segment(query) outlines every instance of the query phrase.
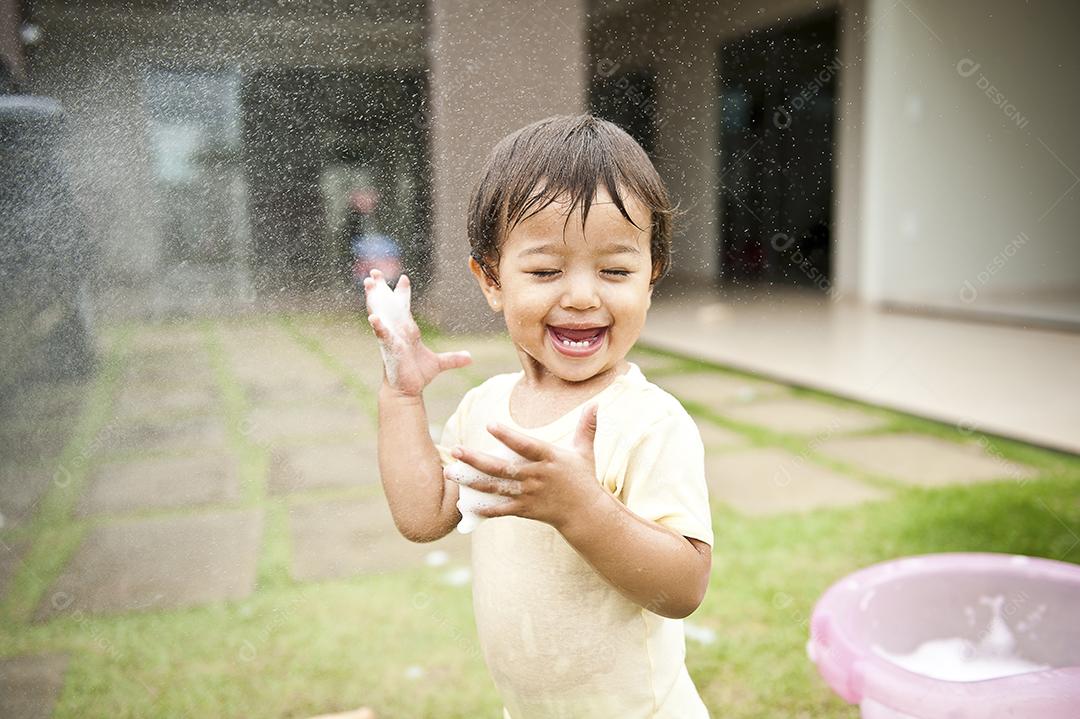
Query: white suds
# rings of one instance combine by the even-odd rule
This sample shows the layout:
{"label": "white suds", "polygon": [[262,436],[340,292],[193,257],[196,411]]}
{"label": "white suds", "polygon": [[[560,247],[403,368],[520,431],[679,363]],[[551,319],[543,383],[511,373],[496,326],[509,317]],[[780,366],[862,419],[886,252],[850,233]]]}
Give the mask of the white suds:
{"label": "white suds", "polygon": [[[468,486],[482,480],[492,480],[503,483],[512,483],[506,486],[513,486],[515,481],[490,476],[463,462],[458,461],[446,466],[444,472],[445,476],[459,484],[459,497],[456,506],[463,516],[456,529],[461,533],[466,534],[471,533],[485,517],[475,514],[477,510],[499,507],[512,501],[512,497],[477,490]],[[521,460],[520,456],[501,444],[486,453],[503,460]]]}
{"label": "white suds", "polygon": [[[411,316],[408,292],[391,290],[384,278],[380,277],[371,291],[367,293],[366,300],[369,313],[378,317],[395,340],[404,340],[404,328],[408,326]],[[393,384],[397,382],[397,359],[380,338],[379,347],[389,381]]]}
{"label": "white suds", "polygon": [[1050,667],[1024,659],[1015,653],[1015,638],[1005,622],[1002,612],[1004,597],[980,598],[980,603],[991,606],[992,614],[990,623],[977,643],[958,637],[934,639],[923,642],[910,653],[894,654],[876,645],[872,646],[875,653],[912,672],[937,679],[962,682],[978,681],[1044,670]]}

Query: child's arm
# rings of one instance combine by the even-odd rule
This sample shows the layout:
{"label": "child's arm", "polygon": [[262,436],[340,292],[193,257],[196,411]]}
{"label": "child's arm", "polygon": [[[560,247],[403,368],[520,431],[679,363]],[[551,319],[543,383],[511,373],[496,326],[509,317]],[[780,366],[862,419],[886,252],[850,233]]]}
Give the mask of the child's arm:
{"label": "child's arm", "polygon": [[680,535],[672,530],[637,515],[596,481],[592,445],[595,434],[596,407],[583,412],[574,449],[564,449],[497,426],[490,427],[489,432],[528,461],[524,463],[511,463],[465,448],[454,449],[454,456],[494,477],[516,480],[516,487],[495,480],[472,483],[470,487],[511,497],[512,501],[505,506],[477,512],[485,517],[516,515],[552,524],[589,564],[626,597],[655,614],[672,618],[683,618],[695,611],[705,596],[711,569],[711,548],[707,543]]}
{"label": "child's arm", "polygon": [[364,283],[369,319],[380,345],[384,360],[384,377],[379,393],[378,459],[381,480],[395,524],[403,536],[414,542],[433,541],[449,533],[461,518],[457,508],[458,488],[455,483],[444,479],[439,454],[431,438],[422,395],[423,390],[441,371],[466,365],[471,361],[467,353],[457,352],[436,354],[422,344],[419,329],[410,313],[410,285],[407,276],[402,275],[394,291],[390,294],[379,271],[374,269]]}
{"label": "child's arm", "polygon": [[430,436],[425,408],[421,396],[402,393],[384,380],[379,392],[378,460],[381,480],[396,526],[403,536],[414,542],[428,542],[436,540],[451,532],[462,517],[456,507],[459,491],[455,482],[444,479],[440,457]]}
{"label": "child's arm", "polygon": [[603,499],[587,511],[572,515],[558,527],[567,542],[577,550],[593,568],[615,586],[623,595],[652,612],[666,617],[680,619],[691,615],[704,600],[710,576],[712,553],[710,545],[697,539],[685,537],[661,525],[638,516],[611,494],[603,491]]}

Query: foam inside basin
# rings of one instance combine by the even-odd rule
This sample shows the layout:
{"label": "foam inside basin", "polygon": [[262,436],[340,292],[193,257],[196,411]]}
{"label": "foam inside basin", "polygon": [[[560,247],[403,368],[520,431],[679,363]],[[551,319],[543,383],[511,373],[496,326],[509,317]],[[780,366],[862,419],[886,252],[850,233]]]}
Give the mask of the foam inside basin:
{"label": "foam inside basin", "polygon": [[1064,562],[1002,554],[939,554],[904,558],[875,565],[839,580],[822,595],[814,609],[807,652],[826,682],[847,702],[860,705],[864,719],[994,719],[998,717],[1039,717],[1043,719],[1077,719],[1080,715],[1080,567]]}

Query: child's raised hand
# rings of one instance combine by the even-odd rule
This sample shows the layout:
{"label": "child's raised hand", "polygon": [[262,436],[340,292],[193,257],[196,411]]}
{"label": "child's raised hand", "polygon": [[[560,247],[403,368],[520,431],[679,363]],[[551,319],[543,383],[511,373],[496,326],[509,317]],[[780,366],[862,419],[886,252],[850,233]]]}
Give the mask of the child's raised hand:
{"label": "child's raised hand", "polygon": [[572,448],[564,448],[526,436],[501,425],[492,425],[487,428],[490,433],[524,460],[513,461],[463,447],[455,447],[451,455],[492,478],[471,481],[467,486],[478,491],[504,496],[510,500],[497,506],[473,510],[481,517],[514,515],[545,522],[558,529],[572,519],[586,516],[611,496],[597,480],[593,445],[596,431],[597,405],[590,405],[583,410]]}
{"label": "child's raised hand", "polygon": [[434,353],[422,343],[419,328],[411,314],[411,283],[404,273],[392,291],[380,270],[372,269],[369,277],[364,279],[365,301],[369,313],[368,318],[377,338],[384,363],[385,382],[402,394],[420,396],[424,388],[442,371],[467,365],[472,361],[468,352]]}

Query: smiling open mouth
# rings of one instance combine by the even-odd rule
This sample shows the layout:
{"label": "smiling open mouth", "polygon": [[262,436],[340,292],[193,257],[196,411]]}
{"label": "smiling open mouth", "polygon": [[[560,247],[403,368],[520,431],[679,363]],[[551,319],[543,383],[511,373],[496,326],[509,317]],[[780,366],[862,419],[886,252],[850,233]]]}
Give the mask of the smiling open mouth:
{"label": "smiling open mouth", "polygon": [[601,346],[608,330],[606,326],[577,329],[552,326],[548,325],[547,329],[553,345],[560,353],[574,357],[582,357],[590,355],[597,351]]}

